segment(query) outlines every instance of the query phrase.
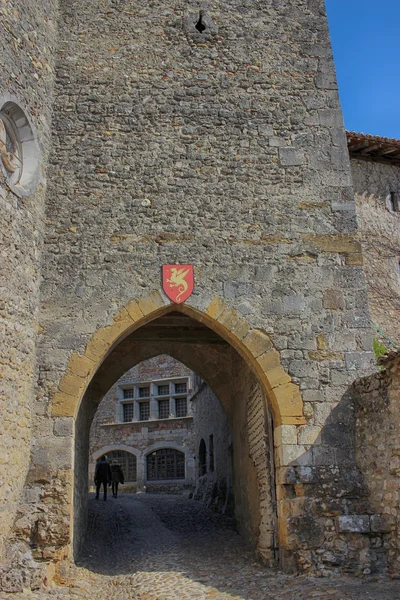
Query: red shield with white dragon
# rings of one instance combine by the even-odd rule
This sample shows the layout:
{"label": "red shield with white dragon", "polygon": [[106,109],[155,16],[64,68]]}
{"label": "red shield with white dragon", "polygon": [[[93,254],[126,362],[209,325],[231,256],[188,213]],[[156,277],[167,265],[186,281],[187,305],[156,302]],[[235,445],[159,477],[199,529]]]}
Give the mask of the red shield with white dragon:
{"label": "red shield with white dragon", "polygon": [[177,264],[173,265],[162,265],[162,277],[163,289],[165,293],[172,302],[179,304],[187,300],[193,291],[194,285],[194,274],[192,265],[186,265]]}

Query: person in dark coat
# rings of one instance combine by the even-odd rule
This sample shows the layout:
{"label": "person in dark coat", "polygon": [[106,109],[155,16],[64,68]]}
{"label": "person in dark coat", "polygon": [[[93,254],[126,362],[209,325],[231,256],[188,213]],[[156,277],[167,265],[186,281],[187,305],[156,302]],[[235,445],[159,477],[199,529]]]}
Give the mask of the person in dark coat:
{"label": "person in dark coat", "polygon": [[112,478],[111,469],[109,464],[106,459],[104,454],[97,463],[95,470],[94,480],[96,488],[96,500],[100,499],[99,498],[99,494],[102,483],[104,492],[103,498],[106,502],[107,498],[107,485],[111,484]]}
{"label": "person in dark coat", "polygon": [[111,465],[112,483],[112,489],[113,497],[117,499],[118,487],[119,483],[123,484],[124,482],[124,477],[122,469],[117,460],[113,460]]}

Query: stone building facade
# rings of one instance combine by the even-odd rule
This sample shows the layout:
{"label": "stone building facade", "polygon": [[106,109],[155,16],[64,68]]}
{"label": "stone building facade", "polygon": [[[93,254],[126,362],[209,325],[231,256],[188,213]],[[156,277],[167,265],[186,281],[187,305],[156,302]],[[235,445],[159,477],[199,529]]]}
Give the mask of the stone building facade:
{"label": "stone building facade", "polygon": [[[349,133],[348,137],[351,156],[351,170],[356,202],[357,216],[360,230],[359,235],[364,255],[364,269],[367,280],[368,297],[373,323],[373,335],[389,348],[400,347],[400,194],[400,142],[377,137]],[[353,147],[358,147],[358,152],[351,151]]]}
{"label": "stone building facade", "polygon": [[[235,514],[241,532],[268,564],[317,574],[345,567],[354,572],[384,568],[359,517],[381,509],[370,498],[357,460],[353,401],[348,386],[374,368],[365,275],[358,235],[354,192],[323,0],[298,0],[245,4],[236,0],[206,3],[200,23],[199,5],[181,0],[171,2],[47,0],[21,7],[16,0],[1,3],[2,100],[0,116],[10,131],[2,147],[1,204],[5,254],[2,289],[7,288],[1,321],[6,333],[2,350],[5,424],[1,444],[1,531],[5,565],[45,581],[79,553],[86,521],[90,425],[101,399],[125,372],[144,360],[168,353],[205,379],[220,400],[231,426]],[[160,268],[163,264],[194,264],[195,290],[185,303],[173,304],[162,292]],[[365,167],[352,169],[359,197],[365,192],[357,177]],[[14,172],[6,168],[8,160],[18,161]],[[19,175],[21,155],[25,171]],[[16,477],[6,478],[11,467]]]}
{"label": "stone building facade", "polygon": [[[93,478],[96,460],[103,454],[107,455],[109,461],[116,458],[121,463],[125,477],[124,491],[182,491],[186,489],[193,489],[195,482],[196,451],[193,422],[192,404],[195,382],[195,375],[181,363],[170,357],[162,355],[143,362],[131,369],[118,380],[101,402],[93,420],[90,431],[89,464],[89,483],[93,485]],[[163,464],[163,471],[157,468],[160,457],[156,455],[167,449],[171,456],[171,472],[167,472],[167,465]],[[161,457],[167,463],[167,458]]]}
{"label": "stone building facade", "polygon": [[233,508],[232,485],[232,442],[229,422],[218,399],[209,387],[194,373],[177,360],[165,355],[161,355],[138,364],[122,376],[103,398],[94,417],[90,431],[89,460],[89,484],[92,485],[96,461],[102,454],[106,454],[109,461],[116,459],[122,464],[125,475],[124,491],[170,492],[187,491],[224,513]]}

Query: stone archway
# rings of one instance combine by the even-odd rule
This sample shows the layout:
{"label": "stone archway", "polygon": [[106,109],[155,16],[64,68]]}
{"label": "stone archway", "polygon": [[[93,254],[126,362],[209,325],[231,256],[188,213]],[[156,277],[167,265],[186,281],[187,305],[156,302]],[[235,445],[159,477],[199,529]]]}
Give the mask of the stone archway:
{"label": "stone archway", "polygon": [[[70,490],[71,522],[75,524],[74,543],[77,550],[83,538],[75,533],[85,531],[87,475],[86,463],[88,430],[96,408],[104,394],[120,375],[136,363],[162,352],[169,354],[184,363],[203,377],[218,396],[233,424],[236,439],[246,438],[246,446],[236,453],[236,469],[240,483],[237,487],[239,526],[248,540],[258,540],[258,549],[268,563],[272,564],[276,546],[285,547],[285,519],[279,506],[281,495],[278,490],[278,525],[272,521],[274,498],[273,482],[281,480],[273,467],[271,473],[263,473],[273,463],[272,436],[267,440],[268,419],[274,429],[275,465],[279,468],[285,464],[285,428],[293,429],[305,423],[302,413],[302,400],[299,390],[281,366],[279,353],[275,350],[267,334],[261,330],[253,328],[235,311],[218,298],[214,298],[203,313],[187,305],[166,304],[159,292],[152,292],[146,297],[130,301],[115,317],[112,325],[99,329],[95,332],[82,355],[75,353],[70,357],[67,369],[54,396],[52,414],[55,421],[69,419],[74,423],[75,443],[74,484]],[[207,351],[195,349],[197,339],[187,341],[184,347],[179,336],[160,340],[145,339],[151,329],[175,314],[198,325],[194,335],[208,336],[206,342]],[[228,363],[232,373],[238,373],[236,384],[240,401],[234,402],[229,379]],[[259,456],[269,443],[268,459],[260,463]],[[251,419],[246,418],[248,410],[252,411]],[[267,517],[261,514],[260,502]]]}

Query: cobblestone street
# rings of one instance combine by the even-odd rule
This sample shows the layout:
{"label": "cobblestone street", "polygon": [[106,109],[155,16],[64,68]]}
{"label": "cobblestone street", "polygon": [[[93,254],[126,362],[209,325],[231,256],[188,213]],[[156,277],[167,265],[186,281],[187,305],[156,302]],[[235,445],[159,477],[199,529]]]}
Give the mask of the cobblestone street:
{"label": "cobblestone street", "polygon": [[66,586],[33,593],[5,594],[0,598],[10,600],[65,600],[69,599],[128,600],[376,600],[398,600],[400,596],[400,581],[369,581],[346,578],[322,579],[289,576],[266,569],[259,563],[237,533],[231,520],[210,512],[200,504],[178,496],[134,495],[121,493],[120,498],[95,501],[91,493],[89,503],[89,533],[87,545],[78,566],[73,569],[73,580]]}

